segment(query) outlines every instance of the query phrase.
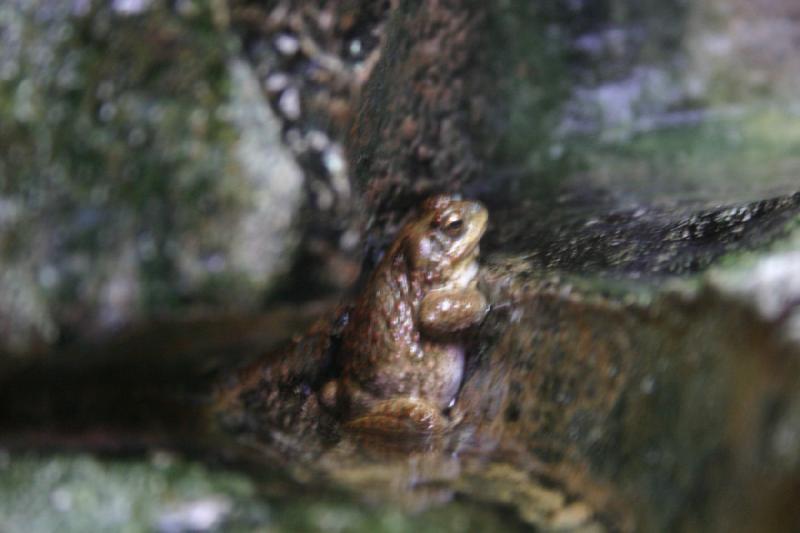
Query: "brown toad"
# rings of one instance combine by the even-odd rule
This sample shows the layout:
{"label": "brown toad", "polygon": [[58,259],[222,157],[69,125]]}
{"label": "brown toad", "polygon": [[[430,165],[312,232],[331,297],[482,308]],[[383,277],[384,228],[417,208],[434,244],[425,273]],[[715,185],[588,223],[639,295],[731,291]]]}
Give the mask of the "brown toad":
{"label": "brown toad", "polygon": [[425,201],[419,214],[404,226],[376,268],[354,306],[347,325],[342,332],[340,353],[341,377],[327,384],[322,391],[323,403],[341,410],[350,421],[350,426],[361,429],[433,431],[444,426],[443,411],[452,406],[462,381],[465,355],[463,331],[481,321],[487,312],[486,299],[477,287],[479,241],[486,228],[488,217],[486,209],[479,202],[458,200],[448,196],[437,196]]}

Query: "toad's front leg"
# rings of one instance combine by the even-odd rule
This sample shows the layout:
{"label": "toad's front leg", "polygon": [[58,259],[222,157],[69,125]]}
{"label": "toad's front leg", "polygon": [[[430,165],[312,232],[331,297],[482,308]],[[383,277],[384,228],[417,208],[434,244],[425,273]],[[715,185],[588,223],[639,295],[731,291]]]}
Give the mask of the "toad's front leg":
{"label": "toad's front leg", "polygon": [[481,322],[488,311],[488,307],[485,296],[475,288],[461,288],[459,289],[442,289],[429,292],[423,299],[420,305],[419,316],[420,329],[426,335],[433,338],[444,337],[460,332]]}

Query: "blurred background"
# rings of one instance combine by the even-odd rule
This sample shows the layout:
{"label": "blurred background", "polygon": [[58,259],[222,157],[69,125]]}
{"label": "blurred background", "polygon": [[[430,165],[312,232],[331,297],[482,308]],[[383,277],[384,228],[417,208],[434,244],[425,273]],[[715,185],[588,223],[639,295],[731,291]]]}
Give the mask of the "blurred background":
{"label": "blurred background", "polygon": [[[482,246],[488,284],[516,302],[533,289],[514,284],[531,278],[559,295],[577,292],[636,306],[604,317],[642,365],[607,413],[588,413],[600,421],[615,417],[621,450],[650,459],[633,466],[609,455],[588,460],[600,476],[667,502],[643,522],[648,530],[722,530],[737,521],[731,509],[746,500],[753,531],[800,529],[792,498],[800,494],[800,178],[800,5],[793,0],[524,0],[419,2],[348,0],[4,0],[0,6],[0,386],[7,413],[0,417],[0,531],[200,531],[220,529],[387,531],[544,527],[492,505],[470,506],[467,497],[411,515],[387,501],[364,509],[359,496],[273,471],[266,481],[147,446],[124,459],[92,455],[94,448],[125,449],[111,435],[82,432],[65,440],[55,435],[61,413],[34,404],[40,389],[58,387],[63,375],[128,383],[160,376],[203,381],[206,370],[276,346],[348,295],[381,254],[408,210],[430,193],[445,191],[481,199],[491,210],[491,227]],[[645,431],[638,445],[640,421],[674,413],[674,426]],[[648,407],[622,409],[649,391],[665,391]],[[88,419],[101,400],[88,395],[79,412]],[[586,347],[566,352],[566,366],[585,359]],[[742,352],[732,356],[730,333],[736,331]],[[716,490],[714,483],[732,482],[749,489]],[[644,326],[635,320],[649,312],[660,317]],[[786,500],[750,497],[761,489]],[[706,420],[720,418],[724,427],[703,427]],[[698,408],[697,421],[679,416]],[[500,505],[525,507],[512,497]]]}

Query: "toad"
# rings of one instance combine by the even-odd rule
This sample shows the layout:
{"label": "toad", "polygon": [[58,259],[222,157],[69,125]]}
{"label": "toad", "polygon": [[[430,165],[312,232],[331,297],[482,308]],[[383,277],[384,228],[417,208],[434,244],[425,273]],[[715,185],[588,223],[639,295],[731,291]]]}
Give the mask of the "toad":
{"label": "toad", "polygon": [[477,288],[479,242],[486,228],[488,217],[487,210],[479,203],[442,195],[427,199],[416,217],[406,223],[374,271],[358,299],[342,332],[339,358],[342,375],[324,386],[321,392],[322,403],[344,414],[350,428],[384,431],[396,430],[429,432],[444,428],[447,423],[446,412],[453,406],[462,381],[465,363],[464,331],[482,321],[488,309],[485,297]]}

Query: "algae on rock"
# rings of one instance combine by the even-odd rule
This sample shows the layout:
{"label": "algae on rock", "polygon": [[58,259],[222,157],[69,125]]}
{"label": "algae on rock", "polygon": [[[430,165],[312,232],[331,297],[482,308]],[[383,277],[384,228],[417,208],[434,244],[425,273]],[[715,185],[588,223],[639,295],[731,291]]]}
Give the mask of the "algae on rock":
{"label": "algae on rock", "polygon": [[143,3],[135,13],[116,5],[45,0],[13,1],[0,6],[0,146],[0,248],[6,268],[0,286],[0,350],[24,351],[126,325],[132,321],[212,305],[251,309],[286,265],[295,239],[293,218],[301,199],[301,173],[280,141],[280,124],[273,116],[249,67],[236,58],[236,41],[217,21],[212,7],[174,11],[158,4]]}

